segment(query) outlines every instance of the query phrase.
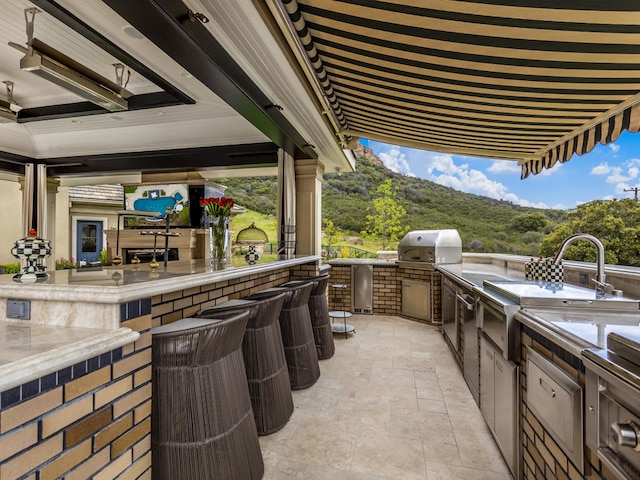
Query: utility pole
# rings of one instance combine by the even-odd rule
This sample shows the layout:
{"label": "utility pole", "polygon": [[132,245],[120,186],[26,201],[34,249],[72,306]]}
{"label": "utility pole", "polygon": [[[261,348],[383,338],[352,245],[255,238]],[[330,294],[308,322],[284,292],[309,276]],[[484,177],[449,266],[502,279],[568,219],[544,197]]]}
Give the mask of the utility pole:
{"label": "utility pole", "polygon": [[638,200],[638,191],[640,188],[640,187],[635,187],[628,189],[624,189],[625,192],[629,192],[632,191],[634,192],[634,196],[635,200]]}

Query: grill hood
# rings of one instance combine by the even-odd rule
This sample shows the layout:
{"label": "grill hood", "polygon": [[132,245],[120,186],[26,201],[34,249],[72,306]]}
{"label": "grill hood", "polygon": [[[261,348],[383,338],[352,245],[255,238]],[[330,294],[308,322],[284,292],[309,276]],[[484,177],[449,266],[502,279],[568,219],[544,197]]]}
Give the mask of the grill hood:
{"label": "grill hood", "polygon": [[457,230],[453,229],[446,229],[442,230],[420,230],[407,233],[399,243],[398,248],[398,262],[419,262],[427,264],[444,264],[461,263],[462,259],[462,244],[460,236]]}

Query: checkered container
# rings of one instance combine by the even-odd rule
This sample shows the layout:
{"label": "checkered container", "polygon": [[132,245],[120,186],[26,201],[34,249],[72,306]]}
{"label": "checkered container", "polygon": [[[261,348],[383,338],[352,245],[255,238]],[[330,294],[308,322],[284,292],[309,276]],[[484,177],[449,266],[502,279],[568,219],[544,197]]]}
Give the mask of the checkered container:
{"label": "checkered container", "polygon": [[525,263],[524,267],[525,275],[525,279],[528,280],[532,280],[534,279],[533,275],[533,266],[535,262],[533,258],[532,257],[530,261]]}
{"label": "checkered container", "polygon": [[46,266],[38,264],[38,261],[50,256],[52,251],[51,248],[50,241],[45,239],[34,237],[27,237],[22,239],[17,240],[11,251],[12,255],[17,258],[23,258],[27,260],[27,266],[23,267],[25,273],[34,273],[45,270]]}
{"label": "checkered container", "polygon": [[564,272],[562,263],[557,264],[553,263],[548,263],[546,269],[546,281],[552,283],[563,283],[563,274]]}
{"label": "checkered container", "polygon": [[546,271],[546,265],[544,260],[545,259],[541,258],[534,262],[532,268],[533,280],[538,281],[545,281],[547,276]]}
{"label": "checkered container", "polygon": [[255,246],[254,245],[250,245],[248,251],[248,252],[245,256],[245,260],[249,265],[253,265],[257,263],[260,259],[260,255],[257,251]]}

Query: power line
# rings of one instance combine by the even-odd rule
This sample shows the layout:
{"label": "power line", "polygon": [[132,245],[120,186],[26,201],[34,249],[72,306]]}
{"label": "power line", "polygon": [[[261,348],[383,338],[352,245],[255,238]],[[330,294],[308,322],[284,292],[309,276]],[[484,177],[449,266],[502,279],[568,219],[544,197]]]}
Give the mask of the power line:
{"label": "power line", "polygon": [[628,189],[624,189],[625,192],[629,192],[632,191],[634,192],[634,196],[635,200],[638,200],[638,191],[640,188],[640,187],[635,187]]}

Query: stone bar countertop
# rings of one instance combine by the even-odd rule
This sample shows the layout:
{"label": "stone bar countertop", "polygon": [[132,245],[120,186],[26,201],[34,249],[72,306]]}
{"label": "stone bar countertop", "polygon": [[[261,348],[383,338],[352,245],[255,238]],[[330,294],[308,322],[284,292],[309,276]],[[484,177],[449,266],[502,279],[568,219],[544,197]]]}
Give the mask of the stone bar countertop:
{"label": "stone bar countertop", "polygon": [[[223,270],[212,271],[207,260],[169,262],[167,268],[152,269],[146,264],[90,269],[51,271],[48,281],[40,283],[21,283],[13,280],[13,274],[0,275],[0,392],[9,389],[136,341],[139,337],[139,333],[120,326],[120,304],[135,300],[209,284],[222,283],[233,279],[318,261],[320,256],[301,256],[244,267],[229,267]],[[15,319],[7,316],[8,300],[27,302],[30,307],[30,319]]]}
{"label": "stone bar countertop", "polygon": [[110,351],[139,339],[139,334],[128,328],[106,329],[34,325],[24,321],[0,321],[0,393],[17,386]]}
{"label": "stone bar countertop", "polygon": [[0,298],[22,298],[79,302],[120,303],[202,285],[225,281],[245,276],[321,260],[319,256],[298,256],[267,263],[237,267],[228,267],[222,270],[212,270],[207,260],[171,261],[165,269],[162,265],[156,269],[151,269],[147,264],[111,266],[95,269],[59,270],[49,272],[51,276],[46,282],[26,284],[14,281],[11,275],[0,275]]}

